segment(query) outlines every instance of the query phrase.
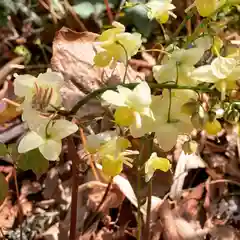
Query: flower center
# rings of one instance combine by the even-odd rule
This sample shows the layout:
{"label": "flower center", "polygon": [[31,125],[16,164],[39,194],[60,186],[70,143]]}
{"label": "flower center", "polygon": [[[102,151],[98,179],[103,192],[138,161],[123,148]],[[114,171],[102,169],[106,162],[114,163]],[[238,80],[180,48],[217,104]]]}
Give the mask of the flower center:
{"label": "flower center", "polygon": [[47,108],[50,103],[51,99],[53,95],[53,89],[51,88],[47,88],[40,86],[36,83],[34,83],[34,94],[32,100],[32,107],[35,109],[39,111],[43,111]]}

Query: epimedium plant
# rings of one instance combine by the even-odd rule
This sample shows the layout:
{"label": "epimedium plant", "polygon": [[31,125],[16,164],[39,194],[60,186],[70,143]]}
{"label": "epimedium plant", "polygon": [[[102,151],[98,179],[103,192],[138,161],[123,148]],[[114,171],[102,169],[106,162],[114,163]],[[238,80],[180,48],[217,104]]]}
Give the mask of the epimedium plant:
{"label": "epimedium plant", "polygon": [[[232,93],[238,90],[237,80],[240,74],[240,67],[239,63],[240,55],[238,50],[230,55],[222,54],[222,48],[227,45],[210,28],[210,24],[224,7],[239,4],[239,1],[215,0],[196,0],[187,10],[188,15],[191,10],[193,15],[197,11],[204,19],[191,35],[186,38],[183,45],[172,39],[165,44],[164,49],[158,50],[165,56],[152,69],[155,82],[139,81],[135,83],[127,83],[128,60],[139,51],[143,51],[141,34],[126,32],[125,26],[118,22],[113,22],[111,28],[103,32],[94,43],[97,49],[96,55],[93,60],[95,66],[102,68],[107,66],[114,69],[119,62],[125,64],[126,70],[121,84],[96,90],[91,93],[81,100],[68,112],[63,109],[60,90],[64,83],[63,75],[49,70],[36,77],[29,75],[20,75],[15,78],[14,85],[15,94],[23,100],[20,106],[22,113],[22,120],[27,124],[29,131],[20,139],[17,148],[19,154],[16,160],[17,166],[41,171],[47,168],[46,161],[57,161],[62,151],[62,140],[78,131],[78,126],[70,120],[69,116],[75,114],[80,107],[90,99],[100,95],[103,103],[108,105],[113,111],[115,130],[87,136],[86,151],[95,156],[102,169],[103,173],[111,179],[122,172],[124,163],[127,167],[139,166],[136,159],[141,158],[142,151],[134,151],[129,136],[144,139],[149,136],[165,151],[171,150],[175,145],[179,135],[188,135],[190,140],[193,129],[203,130],[212,135],[217,135],[222,129],[220,118],[235,126],[239,126],[239,102],[234,98]],[[175,7],[170,0],[152,0],[145,5],[149,19],[156,19],[161,25],[167,22],[170,16],[176,18],[174,11]],[[156,169],[166,172],[171,169],[171,163],[168,159],[159,157],[155,152],[151,151],[138,171],[144,171],[145,181],[150,183]],[[30,158],[36,155],[40,156],[45,167],[34,168]],[[215,101],[203,102],[202,93],[210,93],[209,96]],[[1,144],[1,155],[9,154],[7,147]],[[155,96],[153,89],[161,89],[161,94]],[[209,51],[211,56],[209,62],[204,58]],[[128,2],[125,7],[133,7]],[[139,240],[141,235],[139,227]]]}

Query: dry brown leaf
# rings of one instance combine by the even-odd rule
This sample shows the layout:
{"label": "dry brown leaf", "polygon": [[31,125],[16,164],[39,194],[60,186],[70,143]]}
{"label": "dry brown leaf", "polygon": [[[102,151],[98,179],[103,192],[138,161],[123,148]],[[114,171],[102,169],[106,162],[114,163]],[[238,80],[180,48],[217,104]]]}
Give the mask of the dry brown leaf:
{"label": "dry brown leaf", "polygon": [[178,232],[175,220],[176,217],[174,215],[171,209],[170,210],[170,205],[168,201],[166,199],[161,205],[159,209],[159,217],[162,222],[163,228],[163,239],[166,240],[180,240],[182,239],[178,233]]}
{"label": "dry brown leaf", "polygon": [[[102,68],[93,67],[93,59],[95,55],[95,50],[93,43],[98,35],[90,32],[86,32],[78,33],[64,27],[56,35],[53,44],[53,56],[51,62],[53,70],[60,72],[64,75],[66,83],[62,90],[62,95],[65,108],[70,109],[79,99],[83,98],[86,94],[106,85],[116,85],[122,81],[125,71],[125,67],[122,63],[118,63],[116,68],[114,71],[108,67]],[[77,115],[79,117],[85,117],[90,115],[95,116],[100,114],[103,110],[100,106],[99,101],[93,100],[81,108]],[[126,82],[134,82],[140,78],[143,79],[144,75],[135,71],[130,67],[128,69]]]}

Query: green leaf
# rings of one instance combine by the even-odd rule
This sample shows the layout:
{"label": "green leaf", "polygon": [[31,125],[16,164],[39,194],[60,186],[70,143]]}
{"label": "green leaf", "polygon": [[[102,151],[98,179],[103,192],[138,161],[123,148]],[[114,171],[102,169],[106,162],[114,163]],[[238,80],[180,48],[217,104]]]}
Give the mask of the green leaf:
{"label": "green leaf", "polygon": [[84,2],[77,4],[73,6],[73,8],[75,11],[81,18],[86,19],[90,17],[91,15],[92,14],[93,14],[95,10],[93,5],[89,2]]}
{"label": "green leaf", "polygon": [[18,161],[18,167],[23,170],[25,171],[27,170],[31,170],[37,174],[41,174],[46,172],[48,169],[49,164],[47,159],[45,159],[38,149],[35,149],[21,155]]}
{"label": "green leaf", "polygon": [[121,20],[121,22],[123,22],[125,26],[131,24],[132,24],[136,27],[138,32],[142,34],[146,37],[148,37],[151,33],[153,30],[154,25],[154,21],[150,21],[147,15],[147,10],[145,6],[140,4],[133,7],[124,9],[123,12],[125,13]]}
{"label": "green leaf", "polygon": [[8,183],[5,178],[3,174],[1,172],[0,175],[0,204],[2,203],[7,196],[8,194]]}
{"label": "green leaf", "polygon": [[8,150],[5,144],[1,143],[0,144],[0,156],[4,156],[8,154]]}
{"label": "green leaf", "polygon": [[19,155],[17,148],[17,144],[13,143],[14,144],[9,144],[8,147],[8,153],[12,156],[12,160],[15,161],[16,161]]}

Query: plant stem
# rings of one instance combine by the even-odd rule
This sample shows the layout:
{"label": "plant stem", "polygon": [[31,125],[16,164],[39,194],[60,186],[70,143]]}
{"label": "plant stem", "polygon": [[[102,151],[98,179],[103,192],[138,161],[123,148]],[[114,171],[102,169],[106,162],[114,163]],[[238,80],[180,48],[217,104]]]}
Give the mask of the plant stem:
{"label": "plant stem", "polygon": [[209,16],[203,19],[195,29],[195,30],[192,35],[191,35],[188,37],[186,42],[183,47],[186,48],[187,48],[189,44],[193,42],[198,36],[200,32],[201,28],[202,28],[206,25],[207,25],[209,21],[210,21],[213,16],[222,10],[231,3],[226,2],[226,3],[221,6]]}
{"label": "plant stem", "polygon": [[[123,86],[130,89],[134,89],[139,83],[128,83],[126,84],[120,84],[113,86],[104,87],[96,90],[92,92],[87,95],[82,99],[76,103],[70,111],[66,111],[58,112],[62,115],[67,116],[71,115],[75,115],[78,110],[90,100],[93,98],[95,98],[103,93],[108,90],[116,90],[117,88],[117,86]],[[150,88],[155,89],[184,89],[196,91],[207,92],[214,92],[215,90],[207,87],[199,86],[182,86],[175,84],[170,84],[166,83],[162,84],[154,83],[149,83]]]}
{"label": "plant stem", "polygon": [[138,165],[137,176],[137,195],[136,193],[138,205],[137,210],[137,240],[141,240],[142,227],[142,223],[141,208],[140,189],[141,191],[141,175],[140,168]]}
{"label": "plant stem", "polygon": [[113,20],[113,15],[110,7],[109,4],[108,0],[104,0],[104,1],[106,8],[107,14],[109,21],[110,24],[112,24]]}
{"label": "plant stem", "polygon": [[152,178],[151,178],[148,184],[148,188],[147,203],[147,211],[146,220],[145,235],[145,239],[148,240],[150,239],[150,229],[151,213],[151,208],[152,192]]}
{"label": "plant stem", "polygon": [[78,179],[77,177],[78,171],[77,167],[78,157],[79,159],[72,136],[69,136],[68,139],[68,151],[69,159],[73,160],[72,161],[72,192],[71,211],[71,216],[70,229],[70,233],[69,240],[75,240],[76,238],[76,233],[77,215],[77,211],[78,193]]}
{"label": "plant stem", "polygon": [[17,176],[16,170],[14,167],[13,172],[14,181],[16,190],[17,199],[17,203],[19,210],[19,215],[20,227],[19,225],[20,231],[20,240],[24,239],[23,238],[23,230],[22,226],[23,218],[23,214],[21,205],[20,200],[19,185],[18,187]]}

